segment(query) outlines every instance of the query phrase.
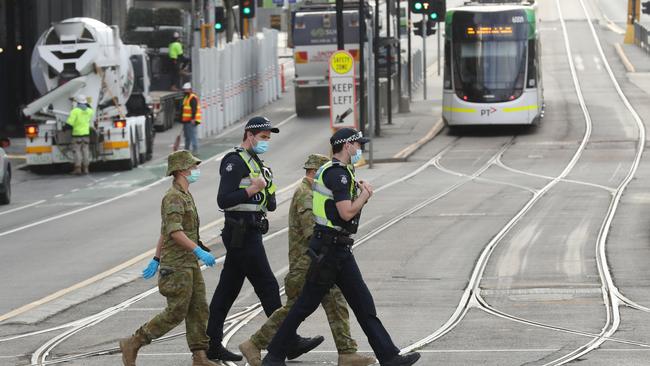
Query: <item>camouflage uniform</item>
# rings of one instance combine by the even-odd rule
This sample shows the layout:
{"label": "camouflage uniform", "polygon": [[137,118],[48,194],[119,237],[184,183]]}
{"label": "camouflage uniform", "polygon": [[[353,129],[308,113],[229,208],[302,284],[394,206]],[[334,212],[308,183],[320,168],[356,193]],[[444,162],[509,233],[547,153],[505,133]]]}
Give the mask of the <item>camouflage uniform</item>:
{"label": "camouflage uniform", "polygon": [[[305,283],[307,273],[311,260],[307,253],[309,241],[313,232],[314,222],[312,211],[312,182],[305,177],[294,193],[289,212],[289,272],[285,278],[285,289],[287,297],[287,303],[271,315],[265,323],[249,340],[259,349],[266,349],[269,344],[300,294]],[[322,300],[321,304],[325,311],[336,345],[339,354],[348,354],[357,352],[357,344],[351,336],[348,310],[346,301],[338,287],[334,286]],[[325,156],[312,154],[305,165],[305,169],[316,169],[329,160]]]}
{"label": "camouflage uniform", "polygon": [[[209,313],[206,297],[205,285],[197,259],[193,253],[175,243],[171,236],[173,232],[182,230],[194,243],[199,243],[199,218],[192,195],[184,191],[175,181],[163,198],[161,208],[162,223],[161,232],[164,238],[160,261],[160,273],[158,282],[160,293],[167,298],[167,305],[166,309],[136,331],[136,335],[147,344],[169,332],[184,320],[186,321],[187,340],[190,350],[208,350],[209,339],[206,333],[206,329]],[[172,154],[169,159],[168,176],[175,171],[188,169],[200,162],[187,151],[179,151]]]}

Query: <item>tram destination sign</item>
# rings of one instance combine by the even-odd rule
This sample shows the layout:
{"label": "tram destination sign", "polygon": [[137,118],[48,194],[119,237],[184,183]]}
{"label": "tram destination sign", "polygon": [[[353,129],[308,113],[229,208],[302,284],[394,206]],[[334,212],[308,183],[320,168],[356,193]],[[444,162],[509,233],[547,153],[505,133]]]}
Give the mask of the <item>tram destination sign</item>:
{"label": "tram destination sign", "polygon": [[330,106],[330,122],[332,128],[337,129],[346,127],[357,128],[357,121],[355,79],[355,66],[353,57],[348,51],[339,50],[332,54],[329,61],[329,84]]}

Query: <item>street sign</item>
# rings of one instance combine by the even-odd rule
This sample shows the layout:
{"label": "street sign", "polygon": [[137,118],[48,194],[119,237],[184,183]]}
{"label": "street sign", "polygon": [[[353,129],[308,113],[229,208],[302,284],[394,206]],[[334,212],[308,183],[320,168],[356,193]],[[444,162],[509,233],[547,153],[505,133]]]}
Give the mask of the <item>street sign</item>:
{"label": "street sign", "polygon": [[357,128],[355,77],[354,59],[352,55],[346,51],[340,50],[333,53],[329,61],[329,83],[330,105],[330,119],[332,128],[337,129],[346,127]]}

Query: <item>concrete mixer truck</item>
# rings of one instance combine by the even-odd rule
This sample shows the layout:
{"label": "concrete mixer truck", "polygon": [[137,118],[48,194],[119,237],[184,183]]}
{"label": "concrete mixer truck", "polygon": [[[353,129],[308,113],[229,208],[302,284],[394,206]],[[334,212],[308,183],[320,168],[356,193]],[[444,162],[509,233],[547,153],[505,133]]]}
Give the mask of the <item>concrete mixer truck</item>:
{"label": "concrete mixer truck", "polygon": [[27,165],[35,170],[71,163],[74,158],[71,131],[65,127],[67,119],[74,106],[76,96],[84,95],[95,112],[91,126],[90,147],[91,163],[110,162],[118,169],[130,169],[151,158],[153,150],[153,119],[149,94],[149,75],[147,55],[142,47],[122,44],[117,26],[109,26],[92,18],[71,18],[55,24],[41,35],[32,53],[31,66],[33,82],[42,96],[22,109],[26,120],[25,124]]}

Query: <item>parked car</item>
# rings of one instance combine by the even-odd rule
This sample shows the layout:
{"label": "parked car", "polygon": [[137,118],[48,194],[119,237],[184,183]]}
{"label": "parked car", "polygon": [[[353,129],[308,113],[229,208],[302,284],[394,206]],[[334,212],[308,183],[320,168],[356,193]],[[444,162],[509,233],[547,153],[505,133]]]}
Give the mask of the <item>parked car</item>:
{"label": "parked car", "polygon": [[9,158],[4,149],[10,145],[10,140],[7,138],[0,138],[0,204],[9,204],[11,199],[11,173],[12,175],[11,164]]}

